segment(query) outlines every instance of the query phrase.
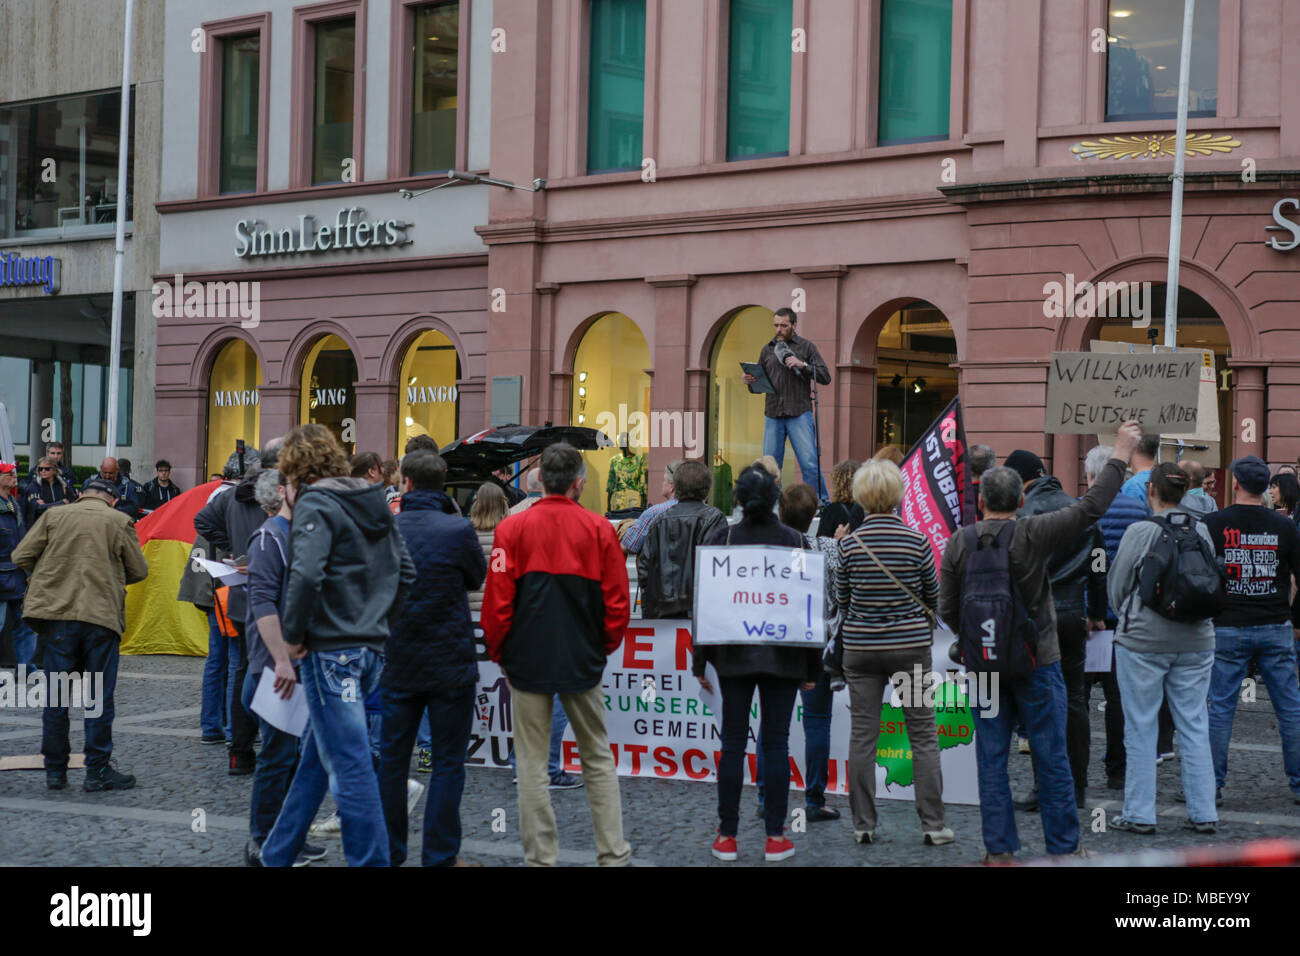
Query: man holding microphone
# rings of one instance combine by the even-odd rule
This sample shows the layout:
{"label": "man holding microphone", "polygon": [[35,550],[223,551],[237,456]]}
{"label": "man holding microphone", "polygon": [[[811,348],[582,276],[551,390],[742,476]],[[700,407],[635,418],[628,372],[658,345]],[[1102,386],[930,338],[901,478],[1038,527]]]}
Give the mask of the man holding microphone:
{"label": "man holding microphone", "polygon": [[[819,446],[812,404],[812,384],[830,385],[830,372],[814,343],[796,335],[797,314],[789,308],[782,308],[774,314],[774,337],[761,351],[759,360],[775,391],[765,396],[764,454],[773,456],[779,468],[783,466],[787,436],[798,462],[804,482],[816,489],[820,500],[829,498],[821,474],[818,453]],[[746,384],[753,384],[757,379],[746,373],[743,378]]]}

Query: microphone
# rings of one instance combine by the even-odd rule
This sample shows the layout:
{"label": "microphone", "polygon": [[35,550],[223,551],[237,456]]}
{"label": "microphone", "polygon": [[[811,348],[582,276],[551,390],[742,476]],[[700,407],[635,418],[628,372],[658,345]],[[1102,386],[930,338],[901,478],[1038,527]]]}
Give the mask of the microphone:
{"label": "microphone", "polygon": [[[782,340],[778,340],[775,344],[774,349],[774,354],[784,367],[786,364],[787,358],[793,356],[797,358],[786,342]],[[810,369],[802,367],[796,367],[792,370],[799,374],[804,375],[810,374]]]}

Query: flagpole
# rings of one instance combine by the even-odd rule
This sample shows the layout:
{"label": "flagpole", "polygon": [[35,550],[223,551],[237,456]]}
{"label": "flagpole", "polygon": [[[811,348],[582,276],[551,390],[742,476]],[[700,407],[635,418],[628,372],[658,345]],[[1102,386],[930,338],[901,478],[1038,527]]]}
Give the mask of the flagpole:
{"label": "flagpole", "polygon": [[117,416],[119,396],[120,358],[122,331],[124,248],[125,232],[128,165],[130,125],[130,96],[133,12],[134,0],[125,0],[122,77],[119,124],[119,143],[113,295],[106,430],[105,457],[116,457]]}
{"label": "flagpole", "polygon": [[1190,77],[1190,66],[1195,0],[1184,0],[1184,14],[1181,46],[1175,157],[1175,168],[1171,177],[1172,185],[1171,213],[1165,315],[1164,345],[1171,348],[1176,345],[1179,274],[1186,146]]}

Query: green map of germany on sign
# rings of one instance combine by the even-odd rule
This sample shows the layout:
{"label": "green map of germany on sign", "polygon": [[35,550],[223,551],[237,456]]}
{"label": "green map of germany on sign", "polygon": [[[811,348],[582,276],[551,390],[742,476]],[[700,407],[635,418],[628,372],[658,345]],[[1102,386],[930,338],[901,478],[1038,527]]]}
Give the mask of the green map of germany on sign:
{"label": "green map of germany on sign", "polygon": [[[895,785],[906,787],[913,785],[912,751],[903,710],[886,703],[882,706],[880,732],[877,748],[877,764],[886,769],[885,787]],[[933,690],[939,752],[954,747],[971,745],[974,737],[974,725],[968,702],[967,689],[952,681],[948,681]]]}

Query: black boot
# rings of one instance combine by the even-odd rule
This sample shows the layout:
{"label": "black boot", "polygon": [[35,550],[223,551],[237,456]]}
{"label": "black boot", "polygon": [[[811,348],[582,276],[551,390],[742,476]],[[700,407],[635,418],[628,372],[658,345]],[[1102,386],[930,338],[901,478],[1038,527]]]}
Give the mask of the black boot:
{"label": "black boot", "polygon": [[87,768],[83,789],[88,792],[132,789],[135,785],[137,780],[134,776],[120,773],[109,764],[97,768]]}

